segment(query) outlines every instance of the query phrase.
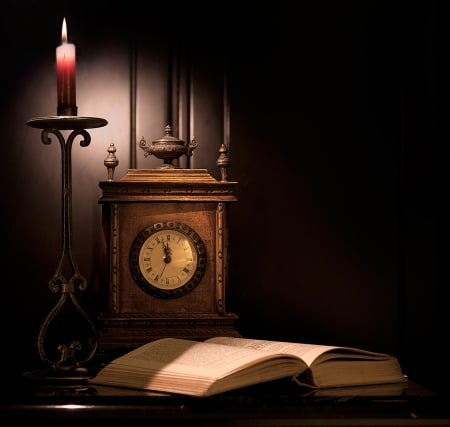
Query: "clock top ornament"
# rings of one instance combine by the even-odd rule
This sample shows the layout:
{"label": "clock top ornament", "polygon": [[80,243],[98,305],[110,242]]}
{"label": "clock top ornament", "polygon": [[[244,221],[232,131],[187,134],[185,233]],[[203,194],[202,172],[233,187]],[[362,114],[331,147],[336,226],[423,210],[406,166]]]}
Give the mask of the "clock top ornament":
{"label": "clock top ornament", "polygon": [[148,146],[141,140],[140,145],[147,155],[154,155],[165,162],[161,167],[150,169],[131,169],[119,180],[112,179],[114,167],[118,164],[114,147],[109,147],[105,165],[108,169],[108,181],[100,181],[103,225],[105,248],[107,293],[104,298],[99,316],[99,349],[105,356],[136,347],[151,340],[169,336],[201,340],[216,336],[241,336],[235,328],[236,314],[228,311],[226,300],[228,284],[229,242],[228,222],[229,204],[238,200],[234,193],[237,182],[227,181],[227,170],[230,162],[226,145],[221,145],[216,163],[221,173],[221,180],[216,179],[205,169],[185,169],[174,166],[172,162],[183,154],[190,156],[197,143],[193,141],[187,144],[171,135],[171,127],[167,125],[165,136]]}
{"label": "clock top ornament", "polygon": [[161,138],[153,141],[149,146],[144,138],[141,139],[139,143],[139,147],[144,150],[145,156],[153,155],[158,158],[164,161],[162,168],[175,168],[173,161],[177,159],[182,155],[191,156],[193,151],[198,145],[195,139],[186,143],[184,141],[177,138],[172,135],[172,127],[168,124],[165,128],[165,135]]}

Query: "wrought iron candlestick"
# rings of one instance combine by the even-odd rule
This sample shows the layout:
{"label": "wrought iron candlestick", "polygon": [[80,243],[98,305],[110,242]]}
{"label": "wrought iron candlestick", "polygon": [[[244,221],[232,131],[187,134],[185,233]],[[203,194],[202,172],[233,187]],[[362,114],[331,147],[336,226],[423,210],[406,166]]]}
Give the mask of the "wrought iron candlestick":
{"label": "wrought iron candlestick", "polygon": [[[82,292],[87,289],[87,281],[80,273],[71,251],[72,241],[72,181],[71,154],[72,146],[76,137],[81,137],[80,146],[85,147],[90,144],[91,138],[86,129],[102,127],[108,123],[105,119],[92,117],[64,116],[52,116],[32,119],[26,123],[32,127],[42,129],[41,136],[42,142],[47,145],[52,143],[51,134],[56,136],[61,148],[62,176],[62,245],[61,254],[58,265],[48,284],[52,292],[61,294],[59,299],[42,324],[38,336],[38,349],[40,358],[48,367],[46,377],[69,379],[78,377],[85,372],[84,367],[93,357],[96,351],[97,345],[96,329],[88,315],[78,302],[76,295],[77,291]],[[84,320],[90,336],[86,340],[87,348],[83,348],[82,340],[78,337],[73,338],[64,336],[64,342],[57,342],[52,352],[53,356],[49,356],[48,347],[46,340],[50,327],[54,325],[55,316],[62,313],[64,307],[71,302],[72,307]],[[62,130],[71,131],[65,140]],[[65,277],[65,271],[70,273]]]}

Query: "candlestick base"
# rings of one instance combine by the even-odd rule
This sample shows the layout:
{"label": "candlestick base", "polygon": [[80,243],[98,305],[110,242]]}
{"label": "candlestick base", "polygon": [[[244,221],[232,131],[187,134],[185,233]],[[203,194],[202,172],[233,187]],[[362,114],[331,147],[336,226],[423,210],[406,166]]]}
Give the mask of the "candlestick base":
{"label": "candlestick base", "polygon": [[99,369],[97,368],[83,368],[75,367],[64,369],[62,368],[49,367],[39,370],[25,372],[23,375],[25,379],[37,382],[44,382],[47,384],[61,385],[86,383],[91,378],[95,376]]}
{"label": "candlestick base", "polygon": [[59,105],[58,104],[57,111],[57,115],[60,116],[77,116],[77,106]]}

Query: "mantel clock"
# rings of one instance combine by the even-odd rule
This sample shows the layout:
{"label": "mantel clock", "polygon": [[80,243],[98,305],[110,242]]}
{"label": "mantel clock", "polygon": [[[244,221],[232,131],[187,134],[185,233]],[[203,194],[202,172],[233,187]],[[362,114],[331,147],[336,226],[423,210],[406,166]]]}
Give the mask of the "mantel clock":
{"label": "mantel clock", "polygon": [[237,183],[225,180],[219,181],[212,177],[206,169],[182,169],[171,167],[150,169],[131,169],[118,181],[111,180],[99,182],[102,192],[99,202],[102,208],[108,287],[106,309],[99,315],[99,350],[105,352],[135,347],[151,340],[169,336],[201,340],[217,335],[240,336],[235,327],[237,315],[226,311],[226,295],[228,276],[228,247],[229,241],[227,215],[230,203],[237,201],[234,191]]}

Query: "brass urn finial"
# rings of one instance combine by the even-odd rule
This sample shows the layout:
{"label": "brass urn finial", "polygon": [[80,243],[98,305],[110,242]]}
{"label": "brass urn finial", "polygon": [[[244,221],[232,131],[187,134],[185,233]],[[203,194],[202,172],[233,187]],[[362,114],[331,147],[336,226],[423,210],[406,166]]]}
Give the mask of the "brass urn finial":
{"label": "brass urn finial", "polygon": [[143,136],[139,142],[139,147],[144,150],[145,157],[152,155],[164,161],[162,168],[175,168],[173,161],[183,155],[191,156],[193,151],[198,145],[194,139],[190,142],[186,143],[184,141],[177,138],[172,135],[172,127],[168,124],[165,128],[165,133],[163,137],[154,141],[148,146]]}

